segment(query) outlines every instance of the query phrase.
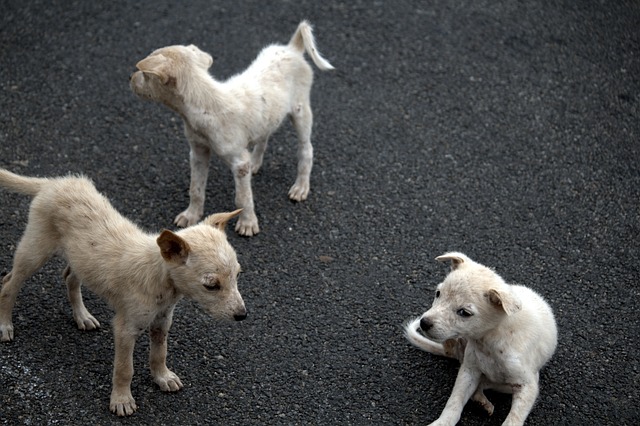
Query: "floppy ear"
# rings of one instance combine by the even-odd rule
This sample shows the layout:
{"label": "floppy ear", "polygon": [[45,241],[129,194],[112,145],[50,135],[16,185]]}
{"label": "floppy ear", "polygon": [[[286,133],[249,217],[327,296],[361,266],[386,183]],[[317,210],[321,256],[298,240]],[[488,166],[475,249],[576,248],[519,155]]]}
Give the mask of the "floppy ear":
{"label": "floppy ear", "polygon": [[157,55],[152,55],[138,62],[136,66],[139,70],[143,72],[155,75],[160,79],[163,84],[168,84],[166,83],[170,80],[170,76],[167,70],[168,68],[168,59],[164,55],[160,54],[155,54]]}
{"label": "floppy ear", "polygon": [[206,64],[204,64],[206,68],[207,69],[208,69],[212,66],[213,62],[213,57],[208,53],[201,50],[200,48],[193,44],[191,44],[187,47],[194,49],[195,49],[206,58]]}
{"label": "floppy ear", "polygon": [[517,312],[522,308],[521,303],[519,299],[510,292],[500,291],[492,289],[487,292],[485,296],[489,299],[490,303],[495,307],[503,310],[507,315],[511,315]]}
{"label": "floppy ear", "polygon": [[462,264],[466,261],[470,260],[468,257],[461,253],[454,252],[450,252],[440,256],[436,257],[436,261],[443,262],[451,261],[451,269],[454,270],[458,268]]}
{"label": "floppy ear", "polygon": [[165,229],[156,240],[161,252],[161,254],[165,261],[180,264],[186,263],[190,250],[190,248],[187,242],[179,236],[173,232]]}
{"label": "floppy ear", "polygon": [[241,213],[242,209],[237,209],[236,211],[230,212],[219,213],[213,214],[207,217],[203,221],[203,223],[221,230],[224,231],[227,224],[230,219],[237,216]]}

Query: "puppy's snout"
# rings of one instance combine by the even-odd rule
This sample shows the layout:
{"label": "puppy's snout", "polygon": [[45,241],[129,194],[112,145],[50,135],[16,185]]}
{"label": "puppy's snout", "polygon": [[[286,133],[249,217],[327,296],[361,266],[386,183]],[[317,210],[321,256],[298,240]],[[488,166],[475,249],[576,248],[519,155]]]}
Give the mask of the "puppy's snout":
{"label": "puppy's snout", "polygon": [[420,320],[420,328],[424,331],[426,332],[427,331],[433,326],[433,323],[428,319],[424,317],[423,316]]}
{"label": "puppy's snout", "polygon": [[243,309],[241,312],[234,314],[234,320],[237,321],[241,321],[247,318],[247,313],[246,309]]}

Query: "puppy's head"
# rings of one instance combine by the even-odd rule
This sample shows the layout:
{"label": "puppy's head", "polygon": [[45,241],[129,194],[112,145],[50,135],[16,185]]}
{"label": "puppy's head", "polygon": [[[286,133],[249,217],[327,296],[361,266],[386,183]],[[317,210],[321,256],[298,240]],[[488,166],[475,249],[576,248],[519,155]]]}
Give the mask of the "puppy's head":
{"label": "puppy's head", "polygon": [[225,228],[228,220],[239,214],[241,209],[230,213],[220,213],[209,216],[200,223],[175,233],[165,229],[156,240],[171,279],[179,293],[199,303],[208,313],[216,318],[239,321],[245,319],[247,314],[244,302],[237,286],[237,280],[240,268],[235,251],[226,239]]}
{"label": "puppy's head", "polygon": [[463,254],[453,252],[437,257],[437,260],[442,262],[451,261],[451,270],[443,282],[437,286],[432,307],[420,318],[420,326],[423,331],[430,339],[441,342],[455,338],[476,339],[480,338],[493,329],[507,316],[516,313],[521,307],[520,302],[500,276],[491,269],[475,262]]}
{"label": "puppy's head", "polygon": [[197,86],[198,81],[208,77],[208,70],[213,62],[212,56],[193,45],[186,46],[176,45],[158,49],[136,64],[137,71],[133,73],[130,79],[130,88],[141,98],[163,103],[175,109],[188,95],[190,86]]}

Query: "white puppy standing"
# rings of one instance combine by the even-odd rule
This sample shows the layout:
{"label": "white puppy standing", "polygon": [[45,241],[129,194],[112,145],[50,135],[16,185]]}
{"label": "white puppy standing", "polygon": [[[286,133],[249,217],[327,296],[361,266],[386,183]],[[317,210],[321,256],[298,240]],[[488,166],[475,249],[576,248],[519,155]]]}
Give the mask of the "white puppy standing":
{"label": "white puppy standing", "polygon": [[526,287],[508,284],[491,269],[473,261],[463,254],[453,252],[437,257],[437,261],[450,261],[452,270],[441,284],[437,287],[432,307],[420,317],[405,324],[405,337],[418,348],[434,354],[459,359],[461,366],[452,393],[441,415],[432,425],[455,425],[459,420],[465,404],[471,398],[481,404],[489,413],[493,414],[493,406],[484,395],[483,390],[490,389],[513,394],[511,410],[503,425],[522,425],[533,406],[539,392],[539,371],[552,356],[557,344],[557,328],[551,308],[538,294]]}
{"label": "white puppy standing", "polygon": [[27,226],[15,252],[12,270],[3,277],[0,295],[0,343],[14,340],[12,314],[16,299],[24,282],[55,254],[62,255],[68,264],[63,274],[67,287],[68,296],[78,328],[85,330],[97,329],[100,325],[85,307],[80,286],[86,286],[109,303],[115,311],[113,326],[115,349],[110,410],[119,415],[131,415],[138,408],[131,392],[134,346],[142,331],[148,330],[150,339],[149,364],[152,377],[163,391],[177,391],[183,387],[182,380],[166,366],[167,338],[176,304],[183,296],[196,301],[211,315],[223,319],[242,321],[247,315],[243,299],[237,288],[237,278],[240,268],[235,251],[227,240],[224,229],[229,220],[240,212],[211,214],[199,224],[176,233],[166,230],[158,235],[147,234],[117,212],[105,197],[100,194],[89,180],[83,177],[39,178],[24,177],[0,168],[0,186],[32,197]]}
{"label": "white puppy standing", "polygon": [[190,203],[187,209],[176,217],[175,224],[184,227],[196,223],[203,214],[209,160],[212,149],[231,168],[235,182],[235,203],[242,211],[235,229],[240,235],[251,236],[259,232],[258,218],[255,214],[250,175],[257,173],[261,165],[269,136],[280,126],[286,115],[290,116],[298,135],[298,155],[297,178],[289,193],[290,200],[305,201],[309,192],[313,153],[311,134],[313,118],[310,103],[310,93],[313,77],[312,69],[303,56],[305,50],[321,70],[333,69],[332,65],[320,56],[316,48],[310,24],[303,20],[287,45],[272,45],[265,48],[245,71],[223,82],[216,81],[207,71],[213,62],[212,57],[195,46],[170,46],[156,50],[136,65],[138,69],[131,77],[130,86],[134,93],[143,98],[162,103],[175,111],[183,118],[185,133],[190,145],[190,164],[191,168]]}

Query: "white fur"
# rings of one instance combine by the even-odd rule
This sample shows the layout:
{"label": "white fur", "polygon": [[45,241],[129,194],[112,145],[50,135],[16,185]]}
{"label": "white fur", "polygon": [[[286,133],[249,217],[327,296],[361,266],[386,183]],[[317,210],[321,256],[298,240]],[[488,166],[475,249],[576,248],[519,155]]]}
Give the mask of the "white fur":
{"label": "white fur", "polygon": [[190,203],[187,209],[176,217],[175,222],[178,226],[189,226],[197,222],[203,214],[209,160],[212,150],[231,168],[235,182],[235,203],[242,211],[235,229],[240,235],[251,236],[259,232],[258,220],[255,213],[250,175],[257,173],[261,166],[269,137],[280,125],[286,116],[290,116],[298,135],[298,167],[296,180],[289,192],[290,200],[304,201],[309,194],[313,152],[311,141],[312,115],[310,104],[310,93],[313,77],[312,69],[303,57],[305,51],[321,70],[333,69],[330,63],[320,56],[316,48],[310,25],[304,20],[298,27],[288,45],[272,45],[264,48],[250,66],[242,73],[232,77],[225,82],[219,82],[209,75],[208,69],[213,63],[212,57],[195,46],[169,46],[157,50],[136,65],[138,69],[131,77],[130,85],[133,92],[142,98],[162,103],[177,112],[184,121],[185,133],[190,145],[190,164],[191,168]]}
{"label": "white fur", "polygon": [[147,234],[118,213],[104,196],[99,193],[88,179],[81,177],[43,179],[23,177],[0,168],[0,185],[11,190],[33,196],[28,223],[14,256],[13,268],[3,279],[0,294],[0,341],[6,342],[14,339],[12,312],[19,292],[24,282],[55,254],[63,255],[68,264],[63,274],[75,321],[81,330],[97,329],[101,325],[87,310],[82,300],[81,285],[85,285],[108,302],[115,311],[113,323],[115,353],[110,410],[119,415],[131,415],[137,408],[130,387],[133,371],[133,352],[136,339],[146,329],[150,333],[150,370],[155,381],[163,391],[176,391],[183,387],[179,377],[166,367],[167,337],[176,303],[184,296],[196,301],[211,315],[223,319],[243,320],[247,315],[244,302],[237,288],[237,276],[240,269],[235,252],[227,240],[224,230],[227,221],[240,212],[213,214],[201,223],[176,233],[166,230],[158,235]]}
{"label": "white fur", "polygon": [[508,284],[491,269],[477,263],[461,253],[452,252],[438,257],[438,261],[451,261],[452,270],[442,283],[438,285],[432,307],[421,316],[408,322],[404,328],[406,338],[416,347],[434,354],[459,359],[461,366],[452,393],[441,415],[432,425],[456,425],[464,406],[470,398],[480,403],[489,413],[493,414],[493,406],[484,395],[483,389],[492,389],[513,394],[512,408],[503,425],[522,425],[534,404],[538,394],[539,371],[554,353],[557,343],[557,330],[552,310],[542,297],[527,287]]}

